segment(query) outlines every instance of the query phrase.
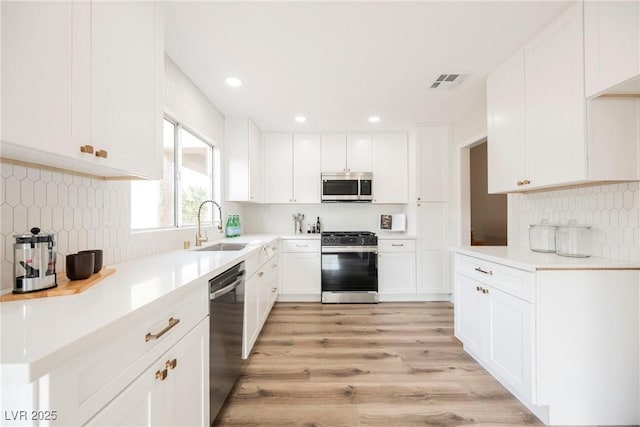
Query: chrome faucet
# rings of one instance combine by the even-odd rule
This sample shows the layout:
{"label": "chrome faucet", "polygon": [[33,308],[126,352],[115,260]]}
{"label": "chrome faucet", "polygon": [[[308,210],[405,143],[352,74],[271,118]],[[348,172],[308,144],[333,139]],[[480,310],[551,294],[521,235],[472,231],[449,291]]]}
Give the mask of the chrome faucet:
{"label": "chrome faucet", "polygon": [[206,231],[204,237],[201,236],[201,210],[204,204],[208,203],[212,203],[218,208],[219,214],[219,218],[220,218],[218,226],[218,232],[221,233],[223,232],[223,228],[222,223],[223,219],[222,215],[221,206],[216,202],[212,200],[206,200],[200,204],[197,214],[197,225],[195,241],[195,246],[202,246],[202,243],[208,241],[208,237]]}

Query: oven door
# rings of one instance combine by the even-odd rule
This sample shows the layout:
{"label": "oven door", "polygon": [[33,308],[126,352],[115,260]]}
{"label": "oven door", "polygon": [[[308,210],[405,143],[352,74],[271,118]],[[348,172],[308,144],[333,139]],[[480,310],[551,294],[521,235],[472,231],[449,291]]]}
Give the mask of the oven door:
{"label": "oven door", "polygon": [[377,248],[351,247],[323,247],[321,257],[321,284],[323,292],[378,292],[378,287]]}

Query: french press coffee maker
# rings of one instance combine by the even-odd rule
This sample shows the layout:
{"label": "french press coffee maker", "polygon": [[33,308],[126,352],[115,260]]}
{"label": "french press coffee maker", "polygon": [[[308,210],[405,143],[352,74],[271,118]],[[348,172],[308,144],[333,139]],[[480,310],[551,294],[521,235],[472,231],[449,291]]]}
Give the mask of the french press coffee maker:
{"label": "french press coffee maker", "polygon": [[14,282],[13,293],[24,293],[42,290],[52,288],[57,286],[56,277],[56,257],[55,234],[40,234],[40,229],[35,227],[30,230],[31,234],[14,235],[15,241],[14,246]]}

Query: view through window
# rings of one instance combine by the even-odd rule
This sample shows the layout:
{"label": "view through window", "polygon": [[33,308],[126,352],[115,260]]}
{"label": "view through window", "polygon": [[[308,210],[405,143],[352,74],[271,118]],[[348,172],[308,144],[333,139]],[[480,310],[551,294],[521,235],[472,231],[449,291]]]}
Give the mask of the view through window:
{"label": "view through window", "polygon": [[[131,229],[146,229],[176,227],[195,225],[198,207],[203,201],[211,199],[218,201],[220,161],[219,150],[177,123],[165,119],[163,125],[163,178],[159,180],[147,180],[133,181],[131,185]],[[211,204],[207,204],[202,208],[201,218],[202,224],[211,224],[217,219],[217,210],[211,210]]]}

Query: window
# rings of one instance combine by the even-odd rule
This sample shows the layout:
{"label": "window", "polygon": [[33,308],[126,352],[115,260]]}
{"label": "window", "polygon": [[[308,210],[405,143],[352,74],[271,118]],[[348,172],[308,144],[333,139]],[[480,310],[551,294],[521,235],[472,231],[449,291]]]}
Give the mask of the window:
{"label": "window", "polygon": [[[163,125],[163,179],[156,181],[133,181],[131,185],[131,229],[163,228],[196,225],[197,209],[204,200],[219,200],[219,182],[220,160],[219,150],[178,123],[165,119]],[[211,204],[206,204],[201,211],[201,220],[203,224],[214,224],[214,215],[217,222],[217,210],[211,209]]]}

